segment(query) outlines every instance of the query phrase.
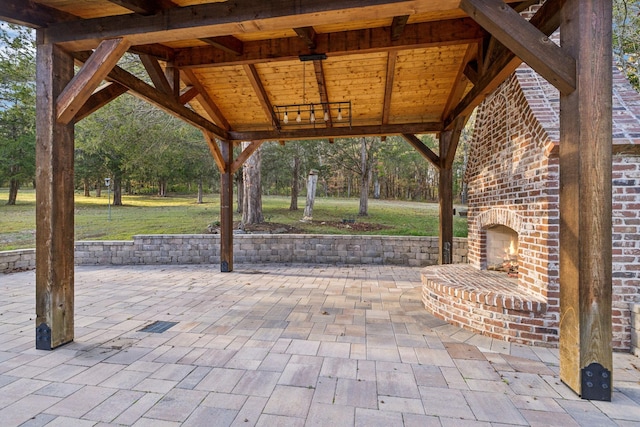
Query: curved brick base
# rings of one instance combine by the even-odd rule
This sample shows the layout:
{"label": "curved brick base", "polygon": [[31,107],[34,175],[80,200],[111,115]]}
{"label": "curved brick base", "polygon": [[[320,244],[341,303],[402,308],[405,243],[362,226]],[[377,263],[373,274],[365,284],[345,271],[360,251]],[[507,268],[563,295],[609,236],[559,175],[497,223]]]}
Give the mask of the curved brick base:
{"label": "curved brick base", "polygon": [[554,319],[547,316],[547,303],[541,298],[526,293],[518,288],[517,281],[507,278],[506,274],[476,269],[468,264],[453,264],[425,267],[422,272],[423,300],[426,309],[436,316],[454,325],[491,337],[522,344],[541,346],[557,346],[557,330],[553,327]]}

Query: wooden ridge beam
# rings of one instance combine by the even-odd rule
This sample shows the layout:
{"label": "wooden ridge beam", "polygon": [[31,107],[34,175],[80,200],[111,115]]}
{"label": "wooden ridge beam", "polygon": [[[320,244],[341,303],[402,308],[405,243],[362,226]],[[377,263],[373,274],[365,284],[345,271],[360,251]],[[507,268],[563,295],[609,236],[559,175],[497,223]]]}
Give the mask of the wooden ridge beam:
{"label": "wooden ridge beam", "polygon": [[395,78],[395,71],[397,56],[397,51],[390,51],[388,54],[387,63],[387,67],[385,83],[385,90],[383,104],[382,124],[385,125],[389,122],[390,111],[394,80]]}
{"label": "wooden ridge beam", "polygon": [[279,120],[274,111],[265,89],[258,74],[256,67],[252,64],[246,64],[244,67],[245,72],[252,86],[260,104],[261,105],[266,116],[270,118],[273,127],[277,129],[281,127]]}
{"label": "wooden ridge beam", "polygon": [[204,42],[214,47],[222,50],[228,53],[235,55],[242,55],[244,48],[244,43],[236,37],[229,35],[223,36],[200,38],[199,40]]}
{"label": "wooden ridge beam", "polygon": [[567,94],[576,89],[576,60],[563,49],[557,45],[544,34],[501,0],[461,0],[460,7],[486,30],[506,47],[530,66],[563,93]]}
{"label": "wooden ridge beam", "polygon": [[83,119],[118,97],[128,91],[128,88],[115,82],[109,82],[102,87],[97,89],[85,103],[75,116],[72,122],[76,123]]}
{"label": "wooden ridge beam", "polygon": [[193,71],[189,70],[182,70],[181,75],[184,83],[193,87],[198,90],[199,93],[196,100],[205,111],[212,121],[222,128],[228,131],[231,127],[230,124],[212,98],[211,98],[206,89],[201,83]]}
{"label": "wooden ridge beam", "polygon": [[[445,128],[449,128],[458,116],[468,116],[472,111],[476,107],[503,82],[515,71],[522,62],[514,53],[508,50],[504,50],[502,54],[492,62],[485,72],[478,76],[478,81],[457,106],[453,110],[444,121]],[[561,20],[561,9],[566,0],[547,0],[536,13],[529,22],[537,28],[544,34],[548,36],[559,28]]]}
{"label": "wooden ridge beam", "polygon": [[249,28],[259,27],[262,31],[278,31],[291,28],[292,16],[295,16],[296,26],[301,27],[332,23],[340,21],[364,21],[404,15],[427,13],[439,10],[441,3],[428,0],[370,0],[364,8],[361,0],[276,0],[272,1],[236,0],[231,4],[227,2],[218,2],[197,4],[163,10],[151,15],[130,14],[86,19],[64,25],[52,24],[45,30],[44,39],[48,42],[58,44],[71,51],[83,51],[95,48],[101,39],[130,36],[132,44],[162,43],[196,38],[222,36],[244,32]]}
{"label": "wooden ridge beam", "polygon": [[57,116],[58,123],[66,124],[70,123],[76,114],[93,93],[122,56],[128,49],[130,45],[126,39],[113,39],[103,41],[91,55],[58,97],[56,102]]}
{"label": "wooden ridge beam", "polygon": [[231,175],[238,171],[249,157],[261,146],[264,141],[252,141],[238,156],[231,165]]}
{"label": "wooden ridge beam", "polygon": [[[487,33],[476,22],[469,18],[447,20],[406,25],[403,33],[398,40],[392,40],[389,28],[376,28],[317,34],[315,38],[317,51],[332,56],[350,55],[356,53],[374,53],[439,46],[478,43]],[[296,60],[302,55],[309,54],[310,49],[305,41],[299,37],[280,38],[276,44],[270,40],[245,41],[242,55],[236,55],[208,46],[187,48],[176,51],[175,62],[179,68],[235,65],[239,64]]]}
{"label": "wooden ridge beam", "polygon": [[[107,80],[116,82],[126,87],[135,95],[156,106],[174,116],[202,130],[208,131],[221,139],[228,139],[227,131],[221,128],[195,112],[181,104],[175,99],[163,93],[121,68],[117,66],[107,75]],[[81,62],[88,60],[90,54],[78,52],[74,54],[74,57]]]}
{"label": "wooden ridge beam", "polygon": [[437,168],[440,169],[441,165],[440,157],[437,155],[418,138],[413,134],[402,134],[402,137],[420,154]]}
{"label": "wooden ridge beam", "polygon": [[144,54],[140,54],[139,57],[145,69],[156,89],[157,89],[164,93],[168,94],[172,94],[172,88],[165,74],[163,69],[160,64],[156,58],[149,55]]}
{"label": "wooden ridge beam", "polygon": [[372,125],[345,127],[319,128],[313,128],[293,130],[255,131],[229,131],[228,134],[229,139],[235,141],[267,141],[290,140],[300,140],[317,139],[366,136],[373,136],[396,135],[407,133],[415,134],[432,133],[439,132],[444,130],[442,122],[433,122],[430,123],[392,124],[386,125]]}

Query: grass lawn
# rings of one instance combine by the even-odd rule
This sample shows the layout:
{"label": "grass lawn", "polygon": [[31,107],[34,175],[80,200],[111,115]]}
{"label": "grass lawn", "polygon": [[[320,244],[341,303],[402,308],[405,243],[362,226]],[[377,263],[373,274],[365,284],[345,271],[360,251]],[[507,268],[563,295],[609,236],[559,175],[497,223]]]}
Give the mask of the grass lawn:
{"label": "grass lawn", "polygon": [[[129,240],[136,234],[195,234],[207,232],[207,226],[219,220],[219,195],[205,195],[205,203],[197,205],[195,195],[174,195],[164,198],[149,196],[123,196],[125,206],[111,207],[111,220],[108,220],[108,208],[107,193],[103,192],[102,197],[85,197],[79,194],[75,195],[75,228],[76,240]],[[298,211],[289,211],[289,197],[263,196],[263,213],[267,223],[296,228],[295,232],[321,234],[360,234],[434,236],[438,234],[438,204],[400,201],[369,200],[369,217],[358,217],[358,199],[317,198],[314,207],[312,223],[299,222],[303,215],[305,199],[300,197]],[[35,247],[35,191],[20,189],[16,206],[7,206],[8,189],[0,189],[0,250]],[[454,217],[454,236],[467,237],[467,218]],[[343,224],[343,219],[355,219],[355,224]],[[240,221],[241,215],[235,213],[235,220]]]}

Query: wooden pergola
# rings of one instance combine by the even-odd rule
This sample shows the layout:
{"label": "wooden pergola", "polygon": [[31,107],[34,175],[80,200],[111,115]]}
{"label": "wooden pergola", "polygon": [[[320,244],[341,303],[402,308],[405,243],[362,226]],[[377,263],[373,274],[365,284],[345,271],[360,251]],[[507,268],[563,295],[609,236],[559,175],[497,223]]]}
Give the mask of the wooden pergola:
{"label": "wooden pergola", "polygon": [[[470,112],[524,61],[561,91],[560,197],[561,379],[585,399],[611,400],[611,308],[611,1],[547,0],[529,21],[518,14],[538,1],[490,0],[155,0],[0,0],[0,19],[37,28],[37,149],[36,348],[49,350],[74,340],[74,193],[73,178],[74,124],[127,91],[201,129],[221,172],[221,270],[233,271],[232,212],[232,175],[264,140],[321,139],[373,135],[401,135],[440,171],[440,262],[449,262],[452,234],[452,164],[461,130]],[[126,51],[138,55],[148,74],[150,85],[116,65]],[[427,133],[439,134],[439,153],[432,152],[415,135]],[[233,146],[240,141],[252,142],[237,158],[233,158]],[[546,38],[561,27],[561,46]],[[306,117],[298,123],[298,110]],[[317,121],[309,121],[313,110]]]}

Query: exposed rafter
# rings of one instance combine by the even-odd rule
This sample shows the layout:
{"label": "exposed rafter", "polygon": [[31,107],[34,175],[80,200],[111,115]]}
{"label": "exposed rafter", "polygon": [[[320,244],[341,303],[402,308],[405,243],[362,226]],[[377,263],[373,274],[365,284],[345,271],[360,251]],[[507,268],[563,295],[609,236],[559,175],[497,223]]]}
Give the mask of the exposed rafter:
{"label": "exposed rafter", "polygon": [[418,134],[439,132],[444,129],[441,122],[428,123],[394,124],[379,126],[375,125],[367,126],[340,127],[274,131],[248,131],[244,132],[236,131],[232,131],[228,132],[229,139],[236,141],[265,141],[319,139],[364,136],[372,136],[395,135],[407,133]]}
{"label": "exposed rafter", "polygon": [[468,85],[469,80],[466,74],[467,71],[470,66],[469,64],[473,61],[477,52],[476,46],[470,44],[462,61],[446,104],[442,115],[442,119],[448,117],[453,108],[458,104],[463,97]]}
{"label": "exposed rafter", "polygon": [[244,66],[245,72],[253,88],[266,116],[270,118],[273,127],[280,130],[280,123],[278,118],[274,111],[273,106],[270,101],[258,74],[255,65],[249,64]]}
{"label": "exposed rafter", "polygon": [[[228,139],[227,131],[223,129],[181,104],[175,99],[159,91],[116,65],[107,77],[107,80],[116,82],[126,87],[135,95],[147,101],[172,115],[181,119],[200,129],[207,131],[222,139]],[[89,53],[76,52],[74,55],[77,60],[84,62],[89,59],[90,55]]]}
{"label": "exposed rafter", "polygon": [[[329,99],[325,77],[323,66],[321,60],[314,60],[313,62],[315,74],[319,92],[320,100],[322,103],[329,104]],[[333,123],[333,119],[331,116],[330,111],[327,111],[328,115],[328,119],[325,123],[327,127],[332,127]],[[324,119],[324,110],[322,113]]]}
{"label": "exposed rafter", "polygon": [[194,87],[199,93],[196,99],[200,105],[205,111],[212,121],[225,130],[229,130],[231,127],[228,121],[208,93],[205,87],[201,83],[193,71],[189,70],[183,70],[181,74],[184,83]]}
{"label": "exposed rafter", "polygon": [[389,120],[391,103],[395,74],[395,70],[397,55],[397,51],[390,51],[388,54],[387,64],[387,68],[385,86],[385,92],[384,96],[383,107],[382,124],[384,125],[388,124]]}
{"label": "exposed rafter", "polygon": [[152,15],[162,10],[169,9],[178,6],[170,0],[108,0],[112,3],[116,4],[141,15]]}
{"label": "exposed rafter", "polygon": [[511,51],[534,69],[563,93],[571,93],[576,87],[575,75],[576,71],[576,60],[560,47],[501,0],[461,0],[461,8]]}
{"label": "exposed rafter", "polygon": [[[470,19],[466,18],[407,25],[401,37],[396,41],[392,41],[389,29],[377,28],[330,33],[316,34],[316,50],[332,57],[357,53],[365,53],[386,52],[394,50],[476,43],[487,34],[477,23]],[[308,54],[309,49],[305,41],[299,37],[280,39],[276,45],[269,40],[261,41],[249,41],[244,43],[244,51],[242,55],[233,55],[215,48],[205,46],[179,50],[176,54],[175,62],[178,67],[228,66],[238,64],[268,62],[282,60],[296,60],[300,55]]]}

